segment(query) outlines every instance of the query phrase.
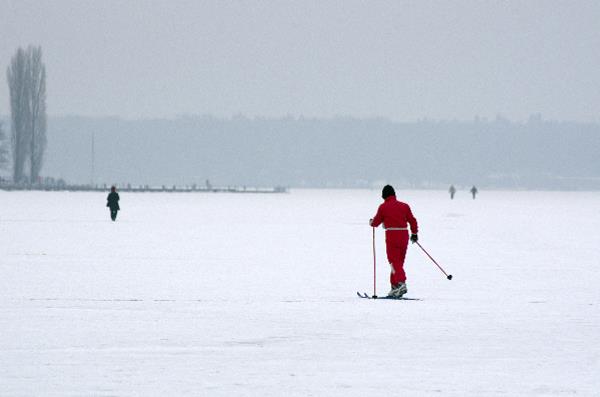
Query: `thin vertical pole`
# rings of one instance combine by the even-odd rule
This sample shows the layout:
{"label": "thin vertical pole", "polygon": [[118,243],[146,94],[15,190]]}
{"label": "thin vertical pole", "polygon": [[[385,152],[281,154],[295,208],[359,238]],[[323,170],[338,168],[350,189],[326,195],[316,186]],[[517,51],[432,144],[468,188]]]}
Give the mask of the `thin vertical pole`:
{"label": "thin vertical pole", "polygon": [[376,257],[375,236],[375,227],[372,227],[372,236],[373,256],[373,267],[374,271],[373,276],[373,298],[377,297],[376,292]]}
{"label": "thin vertical pole", "polygon": [[92,187],[94,187],[95,177],[95,132],[92,132],[91,151],[91,181]]}

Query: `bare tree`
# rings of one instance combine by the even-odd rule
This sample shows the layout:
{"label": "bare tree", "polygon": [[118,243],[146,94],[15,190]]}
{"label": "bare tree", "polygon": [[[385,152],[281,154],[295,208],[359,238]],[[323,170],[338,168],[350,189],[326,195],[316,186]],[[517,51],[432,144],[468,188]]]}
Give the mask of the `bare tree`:
{"label": "bare tree", "polygon": [[3,125],[0,121],[0,169],[4,169],[8,163],[9,159],[8,158],[8,152],[6,134],[3,129]]}
{"label": "bare tree", "polygon": [[27,162],[29,162],[30,182],[35,182],[39,175],[43,160],[43,156],[46,146],[46,90],[45,83],[46,79],[45,66],[42,61],[42,54],[41,47],[28,46],[27,50],[19,48],[11,60],[7,73],[10,94],[11,114],[11,139],[13,159],[13,182],[18,183],[23,181]]}
{"label": "bare tree", "polygon": [[46,133],[47,122],[46,121],[46,79],[45,66],[42,61],[42,54],[41,47],[34,48],[30,46],[28,49],[29,73],[30,78],[28,87],[29,89],[28,95],[30,102],[30,112],[29,125],[31,138],[30,147],[30,182],[33,183],[38,179],[43,163],[43,157],[47,142]]}
{"label": "bare tree", "polygon": [[19,48],[13,57],[7,71],[7,77],[10,95],[11,119],[11,137],[13,168],[13,180],[16,184],[22,181],[28,149],[27,143],[28,141],[27,122],[26,118],[29,112],[28,107],[29,103],[26,99],[26,55],[24,50]]}

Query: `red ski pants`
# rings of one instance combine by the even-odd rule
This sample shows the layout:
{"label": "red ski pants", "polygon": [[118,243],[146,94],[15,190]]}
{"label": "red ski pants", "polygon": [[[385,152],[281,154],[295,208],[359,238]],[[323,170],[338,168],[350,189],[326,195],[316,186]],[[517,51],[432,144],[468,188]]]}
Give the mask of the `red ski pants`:
{"label": "red ski pants", "polygon": [[409,239],[408,231],[400,230],[402,231],[386,231],[386,250],[388,261],[392,268],[390,276],[390,282],[392,286],[406,281],[406,274],[403,268]]}

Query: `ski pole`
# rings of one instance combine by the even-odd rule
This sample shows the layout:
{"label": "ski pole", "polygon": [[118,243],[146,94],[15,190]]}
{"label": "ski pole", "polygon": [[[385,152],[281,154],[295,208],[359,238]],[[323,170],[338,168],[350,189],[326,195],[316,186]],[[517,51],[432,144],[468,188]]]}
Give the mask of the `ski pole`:
{"label": "ski pole", "polygon": [[373,267],[374,271],[373,276],[373,290],[374,290],[373,294],[373,298],[377,298],[376,291],[376,258],[375,237],[375,227],[372,227],[372,233],[373,259]]}
{"label": "ski pole", "polygon": [[418,241],[415,242],[423,251],[437,266],[446,276],[448,280],[452,280],[453,275],[448,275],[444,270],[435,260],[421,245]]}

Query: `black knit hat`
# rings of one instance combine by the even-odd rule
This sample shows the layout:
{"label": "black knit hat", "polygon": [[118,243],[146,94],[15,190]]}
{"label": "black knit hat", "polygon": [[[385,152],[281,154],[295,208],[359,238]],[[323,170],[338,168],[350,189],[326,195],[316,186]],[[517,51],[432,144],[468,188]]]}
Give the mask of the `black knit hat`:
{"label": "black knit hat", "polygon": [[382,198],[385,199],[390,196],[395,196],[395,192],[394,188],[390,185],[385,185],[382,191]]}

